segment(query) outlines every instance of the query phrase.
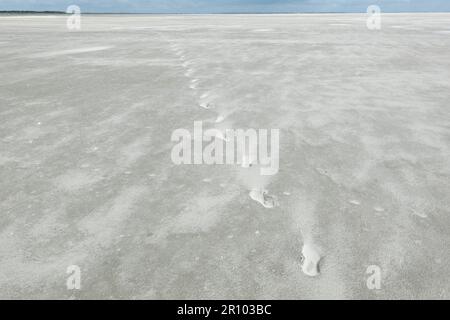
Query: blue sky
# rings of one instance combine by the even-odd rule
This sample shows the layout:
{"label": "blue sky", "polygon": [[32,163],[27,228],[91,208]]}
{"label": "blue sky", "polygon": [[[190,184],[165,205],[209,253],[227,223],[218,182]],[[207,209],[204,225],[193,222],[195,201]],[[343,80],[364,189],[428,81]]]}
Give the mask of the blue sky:
{"label": "blue sky", "polygon": [[380,6],[383,12],[443,11],[450,12],[450,0],[0,0],[0,10],[51,10],[64,11],[70,4],[75,4],[81,7],[82,12],[103,12],[156,13],[219,13],[242,12],[365,12],[367,7],[372,4],[376,4]]}

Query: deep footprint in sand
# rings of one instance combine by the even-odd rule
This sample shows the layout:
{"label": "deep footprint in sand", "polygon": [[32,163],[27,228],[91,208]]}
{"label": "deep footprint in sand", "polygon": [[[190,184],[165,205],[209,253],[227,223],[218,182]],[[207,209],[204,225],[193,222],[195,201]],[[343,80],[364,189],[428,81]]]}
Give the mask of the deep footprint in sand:
{"label": "deep footprint in sand", "polygon": [[302,249],[302,258],[303,256],[302,265],[302,271],[307,275],[313,277],[314,277],[320,274],[319,268],[319,263],[321,258],[319,253],[317,251],[313,246],[305,243]]}
{"label": "deep footprint in sand", "polygon": [[274,208],[276,203],[274,197],[270,196],[267,192],[266,190],[252,190],[249,194],[249,195],[253,200],[258,202],[266,208]]}

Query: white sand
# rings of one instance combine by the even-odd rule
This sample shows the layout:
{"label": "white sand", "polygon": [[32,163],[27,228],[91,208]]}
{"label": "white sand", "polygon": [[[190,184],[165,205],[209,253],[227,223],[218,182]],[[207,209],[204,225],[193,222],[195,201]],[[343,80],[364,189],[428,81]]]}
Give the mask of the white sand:
{"label": "white sand", "polygon": [[[366,29],[365,15],[83,16],[81,32],[67,32],[64,17],[0,17],[0,164],[0,298],[260,298],[354,298],[367,299],[390,298],[450,299],[449,263],[450,231],[450,58],[450,14],[413,14],[383,15],[382,30],[373,32]],[[172,130],[191,127],[198,119],[222,131],[227,128],[280,129],[280,172],[275,176],[261,179],[232,166],[174,165],[170,160]],[[309,277],[302,272],[301,255],[305,243],[320,249],[320,275]],[[276,207],[267,209],[251,200],[248,192],[257,186],[280,199]],[[81,268],[82,291],[66,291],[66,267],[75,264]],[[381,290],[368,290],[366,269],[373,264],[382,269]]]}

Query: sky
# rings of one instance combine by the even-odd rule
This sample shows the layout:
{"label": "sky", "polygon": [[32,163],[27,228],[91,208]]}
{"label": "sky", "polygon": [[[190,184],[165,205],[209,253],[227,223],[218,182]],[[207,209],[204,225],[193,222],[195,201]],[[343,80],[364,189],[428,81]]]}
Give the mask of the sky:
{"label": "sky", "polygon": [[0,0],[0,10],[24,10],[47,11],[65,11],[69,5],[78,5],[82,12],[103,13],[237,13],[245,13],[308,12],[365,12],[368,6],[374,4],[379,5],[383,12],[450,12],[450,0]]}

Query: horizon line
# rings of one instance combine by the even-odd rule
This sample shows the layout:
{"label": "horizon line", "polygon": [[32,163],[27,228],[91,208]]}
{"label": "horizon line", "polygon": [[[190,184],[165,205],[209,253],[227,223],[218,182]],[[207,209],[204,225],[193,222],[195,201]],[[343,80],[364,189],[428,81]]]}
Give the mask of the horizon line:
{"label": "horizon line", "polygon": [[[196,12],[128,12],[81,12],[81,14],[95,14],[104,15],[108,14],[115,15],[216,15],[214,14],[220,15],[231,14],[229,15],[246,14],[252,15],[267,14],[366,14],[366,11],[324,11],[310,12],[312,11],[303,12],[285,11],[287,12],[279,11],[272,12]],[[31,10],[0,10],[0,14],[8,13],[25,14],[59,14],[70,15],[73,13],[68,13],[64,11],[42,10],[43,11]],[[388,13],[392,14],[401,13],[450,13],[450,11],[424,11],[384,11],[381,13]]]}

